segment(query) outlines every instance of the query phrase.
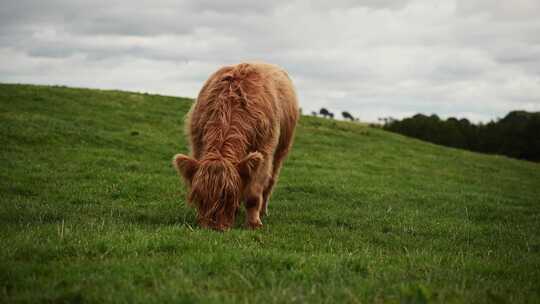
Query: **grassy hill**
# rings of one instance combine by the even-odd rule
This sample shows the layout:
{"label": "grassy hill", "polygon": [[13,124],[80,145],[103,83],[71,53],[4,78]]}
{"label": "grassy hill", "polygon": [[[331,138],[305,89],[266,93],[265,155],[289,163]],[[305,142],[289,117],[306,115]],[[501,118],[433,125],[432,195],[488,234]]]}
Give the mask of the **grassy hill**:
{"label": "grassy hill", "polygon": [[182,120],[192,100],[127,92],[0,84],[0,241],[0,302],[96,302],[187,303],[191,302],[242,303],[324,302],[328,303],[403,302],[414,303],[437,302],[540,302],[540,164],[441,147],[356,124],[302,116],[293,151],[284,167],[262,231],[243,230],[241,217],[232,231],[224,233],[198,229],[194,211],[184,204],[185,191],[169,162],[175,153],[187,152]]}

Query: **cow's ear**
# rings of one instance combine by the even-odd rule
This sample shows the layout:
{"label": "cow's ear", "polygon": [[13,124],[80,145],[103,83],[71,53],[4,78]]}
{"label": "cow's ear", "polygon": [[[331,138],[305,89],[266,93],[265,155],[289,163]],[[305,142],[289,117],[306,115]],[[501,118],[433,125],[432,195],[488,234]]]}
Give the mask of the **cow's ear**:
{"label": "cow's ear", "polygon": [[176,154],[173,159],[173,165],[182,177],[190,184],[191,184],[193,177],[198,169],[199,167],[199,162],[191,157],[181,154]]}
{"label": "cow's ear", "polygon": [[263,160],[263,155],[259,152],[251,152],[243,159],[238,163],[237,168],[240,175],[245,181],[249,180],[252,176],[253,173],[257,171],[259,167]]}

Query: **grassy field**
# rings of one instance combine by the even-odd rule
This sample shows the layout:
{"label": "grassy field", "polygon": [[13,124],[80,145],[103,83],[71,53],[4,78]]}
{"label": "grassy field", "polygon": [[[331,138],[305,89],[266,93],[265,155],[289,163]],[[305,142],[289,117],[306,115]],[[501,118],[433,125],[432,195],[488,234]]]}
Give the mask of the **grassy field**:
{"label": "grassy field", "polygon": [[293,151],[285,165],[269,208],[270,214],[260,231],[244,230],[241,217],[233,230],[224,234],[197,228],[194,211],[185,205],[185,190],[170,163],[174,153],[187,152],[182,120],[192,100],[126,92],[21,85],[0,85],[0,243],[0,302],[188,303],[192,302],[233,303],[342,303],[391,302],[417,303],[436,302],[507,303],[540,302],[540,164],[441,147],[361,125],[302,116]]}

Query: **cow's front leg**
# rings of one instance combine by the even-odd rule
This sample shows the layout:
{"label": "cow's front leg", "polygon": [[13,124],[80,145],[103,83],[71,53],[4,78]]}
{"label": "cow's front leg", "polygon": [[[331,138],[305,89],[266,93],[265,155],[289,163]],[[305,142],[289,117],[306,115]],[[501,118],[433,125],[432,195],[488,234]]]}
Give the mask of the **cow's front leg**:
{"label": "cow's front leg", "polygon": [[246,226],[251,229],[256,229],[262,227],[262,223],[260,218],[260,214],[262,205],[262,194],[256,195],[248,197],[245,202],[246,212]]}

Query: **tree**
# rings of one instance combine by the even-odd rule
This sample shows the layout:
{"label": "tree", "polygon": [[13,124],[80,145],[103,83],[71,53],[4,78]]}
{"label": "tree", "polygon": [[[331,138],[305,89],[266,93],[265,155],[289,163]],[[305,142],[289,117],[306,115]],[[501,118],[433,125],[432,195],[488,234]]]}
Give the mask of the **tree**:
{"label": "tree", "polygon": [[348,119],[352,121],[355,121],[355,119],[349,112],[345,111],[342,112],[342,116],[344,119]]}
{"label": "tree", "polygon": [[326,117],[333,118],[334,116],[334,114],[329,111],[325,108],[321,108],[319,112],[319,114],[326,118]]}
{"label": "tree", "polygon": [[451,117],[443,121],[435,114],[428,116],[421,114],[417,114],[412,117],[399,120],[388,118],[378,119],[384,122],[384,129],[438,144],[481,152],[502,154],[512,157],[540,161],[540,112],[513,111],[507,114],[504,118],[484,124],[473,125],[466,119],[458,119]]}

